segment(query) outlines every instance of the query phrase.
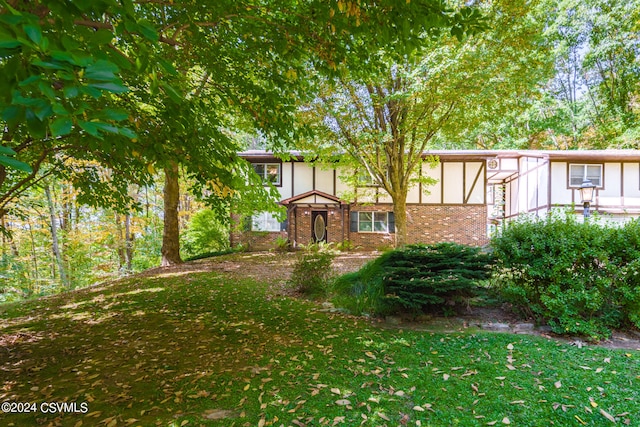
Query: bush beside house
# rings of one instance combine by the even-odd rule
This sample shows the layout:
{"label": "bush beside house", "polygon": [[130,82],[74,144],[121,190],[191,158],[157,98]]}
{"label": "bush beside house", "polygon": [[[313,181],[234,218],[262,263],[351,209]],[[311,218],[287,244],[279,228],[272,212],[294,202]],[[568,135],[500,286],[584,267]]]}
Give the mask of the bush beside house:
{"label": "bush beside house", "polygon": [[553,331],[560,334],[577,334],[596,340],[608,337],[613,329],[633,327],[640,328],[640,219],[621,225],[613,225],[593,220],[583,224],[573,215],[555,213],[545,218],[527,218],[508,223],[491,242],[491,256],[478,248],[449,243],[430,245],[411,245],[385,253],[358,271],[341,276],[334,283],[334,302],[355,314],[386,315],[401,312],[415,313],[449,310],[458,302],[471,297],[492,278],[489,283],[505,301],[512,303],[525,317],[534,318],[538,323],[550,325]]}
{"label": "bush beside house", "polygon": [[540,322],[548,323],[556,333],[585,335],[597,339],[611,335],[611,329],[633,326],[640,328],[640,221],[635,220],[620,226],[608,226],[599,221],[579,222],[574,215],[555,213],[546,218],[529,218],[509,223],[491,243],[497,263],[493,281],[505,298]]}

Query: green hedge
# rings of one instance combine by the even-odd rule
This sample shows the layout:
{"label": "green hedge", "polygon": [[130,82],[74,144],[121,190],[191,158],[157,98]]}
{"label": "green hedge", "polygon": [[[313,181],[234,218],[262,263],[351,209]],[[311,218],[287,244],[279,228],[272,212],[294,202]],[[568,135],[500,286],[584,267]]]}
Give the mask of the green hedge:
{"label": "green hedge", "polygon": [[617,226],[596,221],[583,223],[570,213],[555,213],[545,218],[527,218],[509,223],[491,243],[497,263],[494,281],[504,297],[541,322],[548,322],[554,332],[586,335],[596,339],[609,336],[612,328],[634,325],[640,328],[640,222],[636,220]]}

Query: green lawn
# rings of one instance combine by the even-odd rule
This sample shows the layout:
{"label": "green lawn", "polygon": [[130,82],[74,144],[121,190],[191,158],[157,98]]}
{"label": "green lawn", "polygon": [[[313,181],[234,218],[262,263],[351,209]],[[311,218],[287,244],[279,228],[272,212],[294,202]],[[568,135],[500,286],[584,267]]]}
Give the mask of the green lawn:
{"label": "green lawn", "polygon": [[[483,333],[430,334],[422,332],[381,330],[363,320],[321,312],[317,304],[269,295],[267,285],[250,280],[239,280],[215,273],[194,273],[174,276],[139,278],[27,303],[1,306],[0,346],[0,402],[31,403],[35,413],[19,414],[0,413],[0,425],[129,426],[178,425],[261,426],[344,425],[477,426],[510,424],[517,426],[602,426],[612,424],[611,416],[620,424],[640,425],[640,352],[619,351],[590,346],[578,348],[531,336]],[[78,413],[59,413],[50,402],[75,403]]]}

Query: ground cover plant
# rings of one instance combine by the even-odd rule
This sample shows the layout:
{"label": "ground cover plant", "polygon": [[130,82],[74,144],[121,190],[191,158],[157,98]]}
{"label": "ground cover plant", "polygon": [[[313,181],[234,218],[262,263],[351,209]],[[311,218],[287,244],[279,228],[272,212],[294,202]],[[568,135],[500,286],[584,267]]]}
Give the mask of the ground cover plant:
{"label": "ground cover plant", "polygon": [[581,334],[596,340],[609,336],[612,329],[633,327],[640,328],[640,223],[637,219],[620,226],[613,226],[593,219],[585,223],[578,222],[575,215],[557,212],[545,218],[526,218],[509,223],[491,243],[497,262],[497,267],[494,283],[505,297],[526,313],[551,326],[555,333]]}
{"label": "ground cover plant", "polygon": [[336,303],[348,309],[353,313],[379,315],[408,311],[415,312],[452,310],[455,305],[476,295],[481,282],[490,278],[491,257],[479,248],[452,243],[440,243],[435,245],[415,244],[387,252],[370,262],[357,272],[349,273],[338,278],[335,283]]}
{"label": "ground cover plant", "polygon": [[[366,320],[323,311],[320,304],[277,295],[264,280],[242,279],[225,272],[188,273],[171,268],[155,276],[148,274],[101,286],[24,303],[0,306],[3,321],[0,325],[0,402],[36,402],[38,411],[24,414],[0,413],[0,425],[17,426],[51,425],[74,426],[270,426],[355,425],[474,426],[497,425],[582,425],[637,424],[640,411],[640,353],[632,350],[611,350],[594,346],[576,347],[538,337],[504,334],[461,332],[447,334],[381,329]],[[78,413],[41,413],[42,402],[77,402]]]}

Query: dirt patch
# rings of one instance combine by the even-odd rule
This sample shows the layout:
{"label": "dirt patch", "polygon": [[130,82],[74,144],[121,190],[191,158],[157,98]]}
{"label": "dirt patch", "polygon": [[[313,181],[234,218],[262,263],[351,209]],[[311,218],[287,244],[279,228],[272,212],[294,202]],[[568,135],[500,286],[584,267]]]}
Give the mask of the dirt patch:
{"label": "dirt patch", "polygon": [[[519,318],[506,307],[473,307],[466,313],[449,317],[431,316],[423,316],[416,318],[390,317],[386,319],[376,319],[371,321],[382,327],[437,332],[471,331],[475,329],[536,335],[573,344],[578,346],[589,345],[596,345],[612,348],[640,350],[640,333],[633,331],[615,331],[610,339],[596,344],[584,342],[581,338],[560,336],[552,333],[549,328],[536,326],[529,320]],[[253,252],[235,254],[189,262],[176,266],[151,269],[141,273],[145,277],[186,274],[197,272],[218,272],[241,278],[250,278],[266,281],[272,285],[267,297],[274,298],[284,295],[292,295],[286,285],[294,266],[297,254],[293,252]],[[366,262],[379,256],[380,252],[350,252],[338,254],[334,260],[334,270],[337,275],[359,270]]]}

